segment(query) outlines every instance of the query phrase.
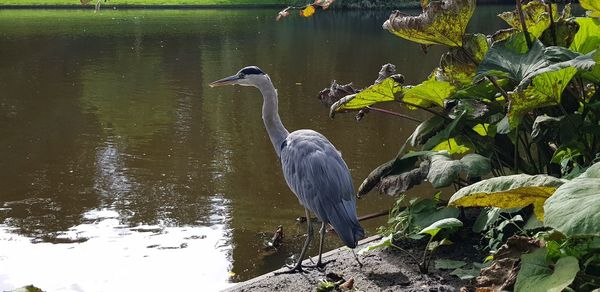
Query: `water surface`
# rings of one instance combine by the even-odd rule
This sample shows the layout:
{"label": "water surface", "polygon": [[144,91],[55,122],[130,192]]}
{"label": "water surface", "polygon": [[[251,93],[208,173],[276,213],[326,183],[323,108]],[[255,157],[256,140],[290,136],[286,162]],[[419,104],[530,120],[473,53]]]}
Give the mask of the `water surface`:
{"label": "water surface", "polygon": [[[232,74],[245,65],[258,65],[270,75],[280,93],[280,114],[288,129],[312,128],[325,134],[344,155],[357,186],[373,168],[392,157],[415,126],[413,122],[372,113],[358,124],[351,115],[340,115],[332,121],[315,95],[334,79],[361,87],[372,84],[382,63],[394,63],[410,84],[424,79],[438,63],[441,50],[433,47],[425,56],[419,46],[400,39],[380,29],[389,12],[327,12],[306,20],[294,16],[281,23],[274,22],[275,10],[102,11],[96,14],[89,11],[0,11],[0,225],[0,291],[31,284],[49,291],[166,291],[180,289],[215,291],[282,266],[290,255],[299,252],[305,226],[293,220],[305,213],[286,185],[260,117],[261,98],[257,89],[236,87],[209,89],[207,83]],[[480,7],[471,26],[478,31],[491,32],[500,21],[491,21],[500,7]],[[393,200],[374,194],[358,202],[359,216],[389,208]],[[280,224],[285,227],[286,245],[277,251],[264,251],[264,242]],[[370,236],[385,218],[363,223]],[[329,250],[341,244],[333,235],[327,240]],[[420,188],[417,195],[431,196],[430,189]],[[426,118],[423,114],[411,112],[416,118]]]}

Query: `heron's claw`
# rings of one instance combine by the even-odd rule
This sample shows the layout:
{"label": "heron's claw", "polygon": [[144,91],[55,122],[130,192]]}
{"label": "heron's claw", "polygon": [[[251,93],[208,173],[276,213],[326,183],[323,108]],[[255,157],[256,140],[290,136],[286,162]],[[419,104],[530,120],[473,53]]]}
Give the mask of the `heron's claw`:
{"label": "heron's claw", "polygon": [[297,265],[295,266],[285,265],[290,269],[286,271],[278,271],[274,272],[274,274],[275,276],[285,274],[305,273],[308,273],[308,271],[304,270],[302,265]]}
{"label": "heron's claw", "polygon": [[332,263],[330,262],[335,262],[335,259],[331,259],[333,260],[324,261],[326,262],[319,261],[314,265],[306,265],[303,267],[310,268],[314,268],[320,271],[324,271],[327,264]]}

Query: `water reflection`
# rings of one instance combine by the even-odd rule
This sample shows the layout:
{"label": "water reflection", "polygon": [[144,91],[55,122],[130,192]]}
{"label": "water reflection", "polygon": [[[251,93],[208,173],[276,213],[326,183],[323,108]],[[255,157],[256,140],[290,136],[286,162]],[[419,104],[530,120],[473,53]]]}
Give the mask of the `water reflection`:
{"label": "water reflection", "polygon": [[[322,132],[342,151],[357,184],[378,164],[392,157],[415,124],[371,113],[360,125],[349,114],[332,121],[314,96],[334,78],[341,82],[353,81],[359,87],[372,83],[381,64],[394,62],[410,84],[425,77],[438,62],[440,49],[434,48],[423,58],[420,48],[379,29],[387,12],[337,12],[309,19],[291,18],[280,24],[273,23],[274,10],[194,11],[106,11],[93,15],[88,11],[0,11],[0,182],[0,289],[4,290],[32,283],[50,291],[172,290],[192,287],[208,291],[231,285],[227,282],[244,280],[281,266],[287,257],[300,250],[295,239],[305,228],[292,220],[304,212],[288,189],[260,119],[261,100],[257,91],[246,88],[207,89],[206,83],[232,73],[244,65],[257,64],[270,74],[280,92],[280,112],[288,129],[311,128]],[[282,224],[289,242],[277,252],[264,251],[264,238]],[[374,195],[358,203],[359,215],[388,209],[390,199]],[[384,221],[365,222],[366,229],[371,233]],[[339,241],[330,239],[327,248],[339,246]]]}

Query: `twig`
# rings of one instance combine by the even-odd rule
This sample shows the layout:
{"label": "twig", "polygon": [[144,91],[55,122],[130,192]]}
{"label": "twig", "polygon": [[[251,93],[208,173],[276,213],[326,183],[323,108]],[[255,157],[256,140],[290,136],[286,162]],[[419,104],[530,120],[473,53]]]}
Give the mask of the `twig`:
{"label": "twig", "polygon": [[518,13],[522,28],[527,44],[529,50],[531,50],[533,44],[529,34],[525,20],[525,19],[520,0],[516,0],[516,8]]}
{"label": "twig", "polygon": [[404,118],[418,123],[422,123],[423,121],[420,120],[407,115],[402,114],[395,112],[379,108],[368,106],[366,108],[373,111],[382,113],[396,116]]}
{"label": "twig", "polygon": [[553,41],[553,45],[556,46],[557,44],[557,38],[555,26],[555,23],[553,19],[552,6],[552,4],[549,0],[547,3],[547,7],[550,19],[550,29]]}

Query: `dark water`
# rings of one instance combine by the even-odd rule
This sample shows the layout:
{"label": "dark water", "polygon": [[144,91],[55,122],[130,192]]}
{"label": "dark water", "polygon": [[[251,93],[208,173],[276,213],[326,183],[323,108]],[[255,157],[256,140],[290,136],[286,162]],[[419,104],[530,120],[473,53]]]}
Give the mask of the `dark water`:
{"label": "dark water", "polygon": [[[314,96],[334,79],[344,83],[353,81],[358,88],[372,83],[381,65],[390,62],[412,83],[424,79],[437,64],[441,50],[435,47],[425,56],[419,47],[380,29],[389,12],[327,12],[307,20],[294,16],[281,23],[274,22],[275,10],[121,11],[106,10],[94,15],[91,11],[0,11],[0,291],[33,284],[49,291],[166,291],[180,289],[214,291],[280,267],[290,255],[299,251],[304,227],[293,220],[305,213],[287,187],[260,118],[261,98],[257,90],[250,88],[208,88],[207,83],[232,74],[245,65],[258,65],[270,75],[280,93],[280,114],[288,129],[311,128],[323,133],[343,152],[357,186],[374,167],[391,158],[415,126],[413,122],[372,113],[360,123],[354,122],[353,115],[339,115],[334,121],[327,118],[327,111]],[[495,16],[500,7],[480,7],[472,23],[472,29],[489,33],[500,25]],[[373,194],[358,202],[358,215],[386,210],[393,200]],[[286,245],[276,252],[263,250],[264,242],[278,225],[284,225]],[[363,223],[370,236],[385,218]],[[337,247],[341,243],[331,235],[327,248]],[[423,187],[415,194],[427,196],[432,191]],[[424,118],[423,114],[411,112],[414,117]]]}

